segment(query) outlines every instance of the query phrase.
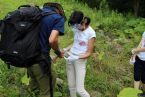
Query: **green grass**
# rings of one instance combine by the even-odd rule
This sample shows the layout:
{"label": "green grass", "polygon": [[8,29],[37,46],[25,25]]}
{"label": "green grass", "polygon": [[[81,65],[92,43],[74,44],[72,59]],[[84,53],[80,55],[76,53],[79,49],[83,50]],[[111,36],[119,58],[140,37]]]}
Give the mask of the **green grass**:
{"label": "green grass", "polygon": [[[91,17],[92,20],[91,25],[95,30],[97,35],[96,40],[94,53],[89,59],[87,63],[87,71],[86,78],[85,82],[86,88],[93,97],[116,97],[119,93],[124,87],[132,87],[133,83],[133,66],[129,65],[129,61],[130,53],[131,49],[137,45],[141,37],[141,33],[143,32],[145,28],[144,24],[144,19],[142,18],[136,18],[132,15],[130,13],[125,16],[120,13],[114,12],[116,11],[111,11],[107,9],[97,10],[89,8],[85,3],[85,5],[74,0],[0,0],[0,16],[1,20],[7,13],[7,12],[15,10],[19,5],[26,4],[35,4],[41,6],[47,1],[51,2],[58,2],[62,4],[64,8],[67,17],[68,19],[72,11],[78,9],[78,10],[82,10],[85,14],[87,16]],[[24,72],[23,70],[16,68],[11,68],[9,71],[2,61],[0,64],[0,97],[5,95],[8,97],[15,97],[19,95],[23,97],[28,97],[28,91],[26,90],[26,86],[21,83],[21,79],[25,73]],[[64,83],[63,84],[63,88],[61,91],[57,86],[55,90],[55,96],[60,97],[56,95],[63,95],[63,97],[67,97],[68,93],[68,88],[66,79],[65,60],[63,59],[58,59],[53,68],[54,68],[59,78],[63,79]],[[73,42],[73,36],[72,31],[70,27],[69,28],[66,21],[65,28],[65,36],[60,37],[60,44],[61,48],[66,47]],[[26,91],[21,94],[24,89]]]}

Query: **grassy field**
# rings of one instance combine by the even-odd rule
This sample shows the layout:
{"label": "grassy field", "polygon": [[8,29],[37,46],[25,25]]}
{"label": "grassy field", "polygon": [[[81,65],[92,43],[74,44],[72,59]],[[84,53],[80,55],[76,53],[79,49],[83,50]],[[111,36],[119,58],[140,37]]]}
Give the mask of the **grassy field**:
{"label": "grassy field", "polygon": [[[8,12],[16,9],[19,5],[26,4],[35,4],[41,6],[46,2],[50,1],[54,2],[58,2],[62,4],[64,8],[66,15],[68,19],[73,10],[82,10],[85,14],[87,16],[91,17],[92,20],[91,25],[95,30],[97,35],[94,52],[87,62],[87,73],[85,82],[86,88],[93,97],[116,97],[123,88],[128,87],[133,87],[133,66],[129,64],[129,59],[131,55],[130,51],[134,47],[136,47],[141,37],[141,35],[145,28],[144,18],[137,18],[133,16],[133,15],[129,13],[125,15],[123,15],[114,11],[111,11],[106,8],[102,8],[101,10],[92,9],[85,5],[74,0],[0,0],[0,18],[2,19]],[[26,85],[22,84],[21,78],[25,75],[25,70],[17,68],[12,67],[9,71],[5,65],[1,60],[0,65],[0,97],[32,97],[34,93],[29,93],[28,89],[27,89]],[[66,78],[65,63],[64,59],[58,59],[56,63],[54,63],[53,67],[57,74],[59,78],[63,80],[62,88],[56,86],[55,93],[55,97],[68,97],[68,90]],[[73,35],[70,26],[69,28],[66,21],[65,30],[65,36],[60,37],[60,44],[61,48],[65,47],[73,42]]]}

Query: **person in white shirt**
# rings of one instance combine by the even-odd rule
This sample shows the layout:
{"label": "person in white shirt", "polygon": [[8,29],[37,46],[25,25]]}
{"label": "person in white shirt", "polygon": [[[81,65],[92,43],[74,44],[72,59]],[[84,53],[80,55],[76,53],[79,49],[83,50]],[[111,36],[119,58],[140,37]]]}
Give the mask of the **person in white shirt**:
{"label": "person in white shirt", "polygon": [[67,64],[67,69],[66,67],[67,74],[68,84],[70,92],[70,96],[73,97],[77,97],[77,92],[79,96],[84,97],[90,97],[90,94],[85,90],[84,85],[84,81],[86,73],[86,65],[87,59],[91,54],[93,51],[95,41],[96,37],[95,31],[94,31],[90,25],[89,25],[91,20],[90,19],[89,17],[85,17],[83,16],[83,12],[79,11],[74,11],[71,15],[71,16],[68,23],[70,25],[73,27],[74,37],[74,41],[72,45],[67,48],[65,48],[65,51],[67,51],[67,55],[65,55],[65,57]]}
{"label": "person in white shirt", "polygon": [[[139,89],[140,85],[140,82],[142,82],[143,86],[142,84],[143,90],[144,88],[145,90],[145,36],[145,32],[143,32],[141,41],[140,42],[138,47],[133,49],[132,52],[133,55],[136,55],[135,59],[134,68],[134,81],[135,79],[134,84],[134,88]],[[144,93],[139,94],[139,97],[145,97],[145,91],[144,89],[143,92]]]}

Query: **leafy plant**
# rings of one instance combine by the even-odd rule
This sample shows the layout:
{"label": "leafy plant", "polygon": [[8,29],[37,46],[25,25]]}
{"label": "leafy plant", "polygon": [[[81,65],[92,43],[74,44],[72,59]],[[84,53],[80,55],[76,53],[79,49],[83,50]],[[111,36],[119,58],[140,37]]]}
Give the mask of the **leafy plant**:
{"label": "leafy plant", "polygon": [[119,94],[117,97],[138,97],[137,94],[143,92],[141,90],[133,89],[135,88],[131,88],[127,87],[129,88],[124,88]]}

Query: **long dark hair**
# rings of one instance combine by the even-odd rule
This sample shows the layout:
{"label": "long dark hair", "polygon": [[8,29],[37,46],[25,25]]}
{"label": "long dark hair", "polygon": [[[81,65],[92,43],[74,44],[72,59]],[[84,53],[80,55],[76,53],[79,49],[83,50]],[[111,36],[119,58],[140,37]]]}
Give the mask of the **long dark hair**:
{"label": "long dark hair", "polygon": [[68,21],[68,25],[71,26],[75,24],[80,24],[83,19],[84,15],[82,11],[75,10],[71,15]]}
{"label": "long dark hair", "polygon": [[85,22],[85,25],[89,25],[91,21],[92,20],[88,17],[86,15],[83,19],[83,22]]}

